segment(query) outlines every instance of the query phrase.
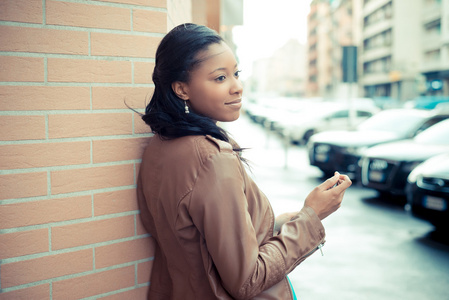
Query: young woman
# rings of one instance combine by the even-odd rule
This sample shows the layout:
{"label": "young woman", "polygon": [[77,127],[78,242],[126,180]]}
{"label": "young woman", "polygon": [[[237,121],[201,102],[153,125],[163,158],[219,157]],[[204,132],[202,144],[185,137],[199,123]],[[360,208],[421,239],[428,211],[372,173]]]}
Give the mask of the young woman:
{"label": "young woman", "polygon": [[341,203],[345,190],[352,184],[348,177],[337,173],[316,188],[306,197],[304,206],[300,211],[284,214],[275,219],[269,201],[247,174],[237,145],[216,123],[233,121],[239,118],[242,96],[242,89],[237,62],[231,50],[216,32],[206,27],[193,24],[183,24],[170,31],[161,42],[157,51],[153,77],[155,91],[142,119],[152,128],[153,134],[142,158],[137,190],[142,222],[156,242],[156,248],[150,284],[149,299],[294,299],[294,293],[286,277],[296,266],[324,244],[325,233],[321,220],[337,210]]}

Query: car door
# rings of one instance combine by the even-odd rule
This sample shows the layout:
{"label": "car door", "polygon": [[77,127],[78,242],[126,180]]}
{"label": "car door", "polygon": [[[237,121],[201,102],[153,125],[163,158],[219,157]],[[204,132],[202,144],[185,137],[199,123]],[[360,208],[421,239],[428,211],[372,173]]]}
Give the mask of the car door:
{"label": "car door", "polygon": [[321,127],[321,131],[328,130],[345,130],[349,129],[349,110],[345,109],[343,110],[339,110],[335,112],[334,112],[327,117],[326,116],[325,121],[322,128]]}

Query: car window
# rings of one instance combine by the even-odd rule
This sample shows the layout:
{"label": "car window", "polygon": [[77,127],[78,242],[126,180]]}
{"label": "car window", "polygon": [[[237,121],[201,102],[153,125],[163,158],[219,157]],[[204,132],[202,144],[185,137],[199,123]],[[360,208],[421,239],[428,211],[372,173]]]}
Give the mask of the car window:
{"label": "car window", "polygon": [[401,135],[407,135],[411,131],[418,127],[425,121],[426,117],[425,115],[417,114],[406,114],[398,112],[383,111],[385,112],[378,113],[369,118],[363,122],[358,126],[358,129],[364,131],[385,131],[394,132]]}
{"label": "car window", "polygon": [[372,115],[372,113],[365,111],[357,111],[357,116],[360,117],[371,117]]}
{"label": "car window", "polygon": [[449,120],[444,120],[430,127],[419,134],[413,139],[417,142],[424,144],[430,144],[449,145]]}
{"label": "car window", "polygon": [[342,118],[348,118],[349,116],[349,112],[348,110],[344,110],[342,111],[338,111],[334,113],[330,116],[331,119]]}
{"label": "car window", "polygon": [[443,120],[449,118],[449,115],[437,115],[439,116],[434,116],[434,117],[426,121],[418,130],[420,132]]}

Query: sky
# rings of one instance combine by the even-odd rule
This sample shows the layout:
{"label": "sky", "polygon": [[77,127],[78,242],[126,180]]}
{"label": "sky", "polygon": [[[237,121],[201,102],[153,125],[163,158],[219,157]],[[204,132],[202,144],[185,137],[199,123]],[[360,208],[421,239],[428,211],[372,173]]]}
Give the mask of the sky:
{"label": "sky", "polygon": [[245,79],[251,75],[251,69],[253,61],[262,58],[271,56],[276,50],[280,48],[290,39],[296,39],[301,43],[305,44],[307,40],[307,15],[310,9],[310,4],[311,0],[243,0],[244,10],[244,25],[235,27],[233,31],[234,41],[237,46],[237,55],[240,62],[241,78]]}

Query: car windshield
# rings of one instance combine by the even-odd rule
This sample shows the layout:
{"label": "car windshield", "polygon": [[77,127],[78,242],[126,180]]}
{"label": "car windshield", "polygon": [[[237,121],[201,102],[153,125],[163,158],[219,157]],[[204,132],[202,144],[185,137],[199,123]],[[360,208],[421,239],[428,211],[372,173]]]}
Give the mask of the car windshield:
{"label": "car windshield", "polygon": [[415,141],[422,144],[430,144],[449,145],[449,120],[445,120],[438,123],[430,127],[419,134],[414,138]]}
{"label": "car windshield", "polygon": [[402,135],[419,126],[423,121],[426,117],[422,114],[418,114],[402,113],[395,111],[384,111],[376,114],[359,125],[358,129],[362,131],[385,131],[394,132]]}

